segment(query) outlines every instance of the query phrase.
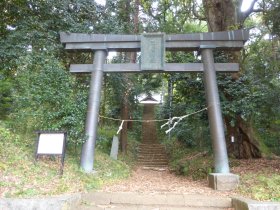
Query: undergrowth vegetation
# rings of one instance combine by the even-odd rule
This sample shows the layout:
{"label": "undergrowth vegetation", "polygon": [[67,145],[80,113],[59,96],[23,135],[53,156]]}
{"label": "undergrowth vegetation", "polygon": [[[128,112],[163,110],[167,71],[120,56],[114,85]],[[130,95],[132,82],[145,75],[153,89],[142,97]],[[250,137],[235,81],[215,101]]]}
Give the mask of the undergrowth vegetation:
{"label": "undergrowth vegetation", "polygon": [[[245,160],[232,158],[229,159],[231,172],[240,176],[240,182],[239,186],[235,191],[235,193],[248,198],[264,201],[280,201],[280,159],[275,156],[274,159],[265,159],[267,158]],[[189,148],[185,146],[180,142],[173,139],[164,142],[169,156],[169,165],[171,170],[178,175],[181,175],[190,177],[194,180],[206,180],[209,173],[214,172],[214,158],[211,150],[207,149],[202,150],[197,148]]]}
{"label": "undergrowth vegetation", "polygon": [[79,167],[79,155],[70,149],[66,151],[66,155],[64,169],[64,173],[61,178],[59,174],[60,161],[58,158],[50,157],[41,157],[35,164],[34,159],[35,140],[29,138],[23,139],[22,136],[16,135],[0,124],[0,197],[29,197],[61,194],[66,193],[71,193],[97,189],[104,185],[129,176],[130,174],[130,168],[126,163],[119,161],[112,160],[109,156],[100,150],[104,146],[98,146],[95,156],[95,167],[96,173],[92,174],[87,174],[82,172]]}
{"label": "undergrowth vegetation", "polygon": [[[103,126],[99,129],[99,133],[97,141],[95,159],[95,169],[98,173],[88,174],[82,172],[79,167],[79,152],[81,148],[68,147],[67,149],[63,176],[59,176],[60,159],[52,157],[40,157],[36,163],[34,160],[35,136],[16,135],[0,123],[0,197],[32,197],[56,195],[68,193],[83,192],[90,190],[95,190],[121,179],[127,178],[130,174],[130,168],[135,165],[137,157],[137,150],[139,141],[133,132],[129,134],[129,139],[127,154],[125,155],[120,154],[118,161],[112,160],[108,155],[110,150],[112,137],[116,134],[116,127]],[[240,184],[234,193],[250,198],[258,200],[263,200],[280,201],[280,160],[275,157],[275,159],[258,159],[246,160],[230,159],[230,166],[233,173],[240,175]],[[209,173],[214,172],[213,154],[209,148],[189,148],[185,146],[180,142],[171,139],[171,141],[166,140],[164,143],[168,152],[170,169],[178,175],[188,176],[197,181],[202,180],[206,180]]]}
{"label": "undergrowth vegetation", "polygon": [[[140,140],[141,134],[139,134],[139,130],[141,133],[141,128],[140,128],[138,123],[138,125],[134,125],[134,128],[128,132],[128,139],[127,150],[125,154],[123,154],[120,150],[118,157],[118,158],[129,166],[131,167],[134,166],[137,160],[138,146],[140,144]],[[103,125],[98,130],[98,135],[96,144],[96,148],[104,153],[109,155],[112,144],[112,140],[114,136],[115,136],[118,129],[119,128],[115,126]]]}
{"label": "undergrowth vegetation", "polygon": [[263,159],[240,160],[236,160],[237,163],[235,167],[232,168],[232,172],[240,175],[240,184],[237,191],[245,197],[250,197],[256,200],[263,200],[280,201],[280,159],[276,157],[273,159],[269,159],[261,158]]}
{"label": "undergrowth vegetation", "polygon": [[213,167],[213,158],[210,152],[206,150],[200,152],[196,150],[188,148],[182,145],[182,143],[173,140],[167,143],[166,144],[167,151],[170,159],[169,160],[171,170],[178,174],[178,175],[191,176],[193,180],[198,180],[207,178],[208,173],[210,173],[214,170]]}
{"label": "undergrowth vegetation", "polygon": [[241,184],[239,187],[238,191],[244,195],[244,196],[248,196],[254,198],[252,199],[261,200],[265,200],[280,201],[280,175],[278,174],[269,174],[261,173],[256,175],[255,173],[248,173],[247,175],[243,175],[241,178]]}

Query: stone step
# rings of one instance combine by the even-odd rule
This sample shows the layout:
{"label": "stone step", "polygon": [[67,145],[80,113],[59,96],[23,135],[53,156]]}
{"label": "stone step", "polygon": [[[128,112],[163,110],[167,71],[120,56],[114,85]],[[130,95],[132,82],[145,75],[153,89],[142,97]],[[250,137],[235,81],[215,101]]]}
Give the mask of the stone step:
{"label": "stone step", "polygon": [[168,168],[168,165],[166,164],[141,164],[140,162],[139,166],[143,168],[143,167],[148,169],[149,168]]}
{"label": "stone step", "polygon": [[199,195],[177,194],[172,193],[160,194],[162,193],[154,194],[145,194],[133,192],[116,192],[112,193],[100,192],[93,192],[91,193],[83,194],[81,202],[77,206],[73,206],[72,210],[76,209],[83,210],[95,210],[101,209],[105,210],[109,209],[120,210],[118,209],[127,210],[165,210],[179,210],[183,209],[190,210],[214,210],[231,209],[232,207],[231,199],[229,198],[209,196],[198,194]]}
{"label": "stone step", "polygon": [[153,167],[157,166],[162,167],[168,167],[168,163],[166,162],[139,162],[138,165],[141,166]]}
{"label": "stone step", "polygon": [[143,151],[156,152],[165,152],[165,149],[161,148],[139,148],[138,150],[139,152]]}
{"label": "stone step", "polygon": [[139,161],[138,163],[139,165],[154,166],[155,165],[168,166],[168,162],[143,162]]}
{"label": "stone step", "polygon": [[142,166],[140,167],[144,170],[151,171],[156,171],[160,172],[168,170],[166,166]]}
{"label": "stone step", "polygon": [[165,148],[164,145],[160,144],[150,143],[152,142],[146,142],[148,143],[143,143],[138,146],[141,147],[156,147]]}
{"label": "stone step", "polygon": [[140,149],[164,149],[164,150],[166,149],[162,146],[150,146],[146,145],[148,146],[139,146]]}
{"label": "stone step", "polygon": [[169,170],[168,166],[141,166],[141,169],[148,170],[160,171],[164,171]]}
{"label": "stone step", "polygon": [[138,151],[138,155],[140,156],[141,155],[149,156],[164,155],[166,156],[166,152],[164,151],[149,151],[141,150],[143,151]]}
{"label": "stone step", "polygon": [[138,161],[151,161],[149,162],[154,161],[164,161],[168,162],[167,158],[165,157],[163,157],[159,158],[161,157],[153,158],[139,157],[138,156]]}
{"label": "stone step", "polygon": [[139,166],[143,168],[143,167],[146,168],[168,168],[168,165],[166,164],[139,164]]}
{"label": "stone step", "polygon": [[138,154],[138,159],[167,159],[167,156],[163,154],[159,155],[156,155],[156,156],[152,154],[140,154],[139,156]]}
{"label": "stone step", "polygon": [[138,158],[139,163],[140,162],[142,161],[151,162],[155,162],[153,161],[158,162],[162,162],[160,161],[168,162],[167,159],[168,158]]}
{"label": "stone step", "polygon": [[143,147],[140,146],[137,148],[142,149],[154,149],[161,150],[159,149],[164,150],[166,149],[164,147],[150,146],[141,146]]}
{"label": "stone step", "polygon": [[152,144],[155,145],[163,145],[157,141],[150,139],[152,140],[149,140],[145,139],[147,140],[142,140],[140,145]]}
{"label": "stone step", "polygon": [[140,164],[166,164],[167,166],[168,162],[169,161],[164,160],[156,161],[142,160],[137,162]]}
{"label": "stone step", "polygon": [[151,158],[156,157],[166,157],[168,156],[164,153],[156,153],[142,152],[144,153],[139,153],[137,157],[147,157]]}
{"label": "stone step", "polygon": [[167,157],[166,153],[162,152],[158,153],[150,152],[142,152],[140,153],[139,151],[138,156],[139,157],[159,157],[164,156],[162,157]]}
{"label": "stone step", "polygon": [[87,206],[79,207],[79,210],[230,210],[235,210],[232,208],[219,208],[213,207],[215,208],[207,207],[176,207],[172,206],[164,207],[155,205],[151,206],[147,205],[98,205],[96,206]]}
{"label": "stone step", "polygon": [[138,156],[150,156],[148,157],[157,156],[167,156],[166,153],[167,152],[161,151],[157,152],[151,151],[153,152],[147,151],[140,151],[142,152],[138,151]]}
{"label": "stone step", "polygon": [[140,148],[138,149],[139,153],[141,151],[154,151],[165,152],[165,149],[161,148]]}
{"label": "stone step", "polygon": [[139,161],[141,160],[150,162],[159,161],[163,161],[168,162],[167,158],[138,158],[138,162]]}
{"label": "stone step", "polygon": [[159,157],[163,156],[166,157],[166,153],[164,152],[160,153],[150,154],[145,155],[141,154],[138,154],[138,157],[144,156],[145,157]]}
{"label": "stone step", "polygon": [[165,150],[165,148],[160,146],[139,146],[139,149],[160,149]]}
{"label": "stone step", "polygon": [[138,160],[147,160],[151,161],[158,160],[166,160],[167,162],[167,157],[165,156],[141,156],[139,157],[138,155]]}
{"label": "stone step", "polygon": [[152,145],[146,144],[148,145],[142,146],[140,144],[139,148],[160,148],[165,149],[165,147],[164,146],[160,146]]}

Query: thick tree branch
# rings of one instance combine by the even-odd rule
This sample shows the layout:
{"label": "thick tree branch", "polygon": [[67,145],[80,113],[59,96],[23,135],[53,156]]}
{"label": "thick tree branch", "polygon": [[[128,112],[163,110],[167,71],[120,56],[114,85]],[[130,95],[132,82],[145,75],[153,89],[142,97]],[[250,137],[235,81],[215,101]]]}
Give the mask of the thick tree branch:
{"label": "thick tree branch", "polygon": [[254,7],[258,0],[253,0],[250,5],[247,11],[243,12],[242,15],[242,20],[241,18],[240,23],[243,23],[246,19],[246,18],[250,16],[250,14],[254,13],[261,12],[264,10],[262,9],[254,9]]}
{"label": "thick tree branch", "polygon": [[253,9],[252,12],[253,13],[263,12],[265,10],[263,9]]}
{"label": "thick tree branch", "polygon": [[195,2],[195,0],[192,5],[192,12],[195,17],[199,20],[201,21],[205,21],[208,19],[204,16],[200,15],[196,9],[197,4],[196,6]]}

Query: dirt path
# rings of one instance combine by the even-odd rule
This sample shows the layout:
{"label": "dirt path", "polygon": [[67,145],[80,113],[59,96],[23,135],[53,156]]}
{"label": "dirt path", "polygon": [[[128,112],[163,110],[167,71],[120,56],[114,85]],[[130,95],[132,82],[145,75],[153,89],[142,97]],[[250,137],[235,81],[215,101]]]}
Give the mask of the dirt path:
{"label": "dirt path", "polygon": [[[181,176],[177,176],[173,173],[169,172],[169,170],[159,171],[161,170],[146,170],[140,167],[136,167],[133,171],[131,176],[127,180],[121,181],[117,183],[103,187],[102,191],[109,192],[129,192],[152,193],[169,193],[167,192],[176,193],[194,194],[215,195],[220,195],[224,196],[233,195],[235,192],[218,192],[213,190],[209,188],[207,180],[201,181],[194,181],[190,178]],[[143,122],[143,130],[142,143],[157,143],[158,141],[156,134],[156,127],[154,122]],[[143,114],[143,120],[150,120],[154,119],[154,110],[155,106],[151,105],[145,104]]]}
{"label": "dirt path", "polygon": [[112,185],[105,186],[101,191],[110,192],[129,192],[152,193],[165,193],[170,192],[174,193],[195,194],[211,195],[224,196],[232,196],[236,194],[234,191],[228,192],[221,192],[213,190],[208,187],[207,180],[201,181],[194,181],[190,178],[181,176],[176,176],[175,174],[171,173],[167,170],[165,171],[161,171],[147,170],[139,168],[136,168],[133,172],[131,177],[126,180],[116,183]]}

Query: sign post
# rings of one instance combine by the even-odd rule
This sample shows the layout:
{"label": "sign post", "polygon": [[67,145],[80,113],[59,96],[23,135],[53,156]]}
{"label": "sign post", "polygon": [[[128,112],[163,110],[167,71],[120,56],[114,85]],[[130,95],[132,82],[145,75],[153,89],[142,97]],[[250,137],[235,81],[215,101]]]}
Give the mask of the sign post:
{"label": "sign post", "polygon": [[56,156],[60,157],[61,161],[60,168],[60,175],[64,174],[63,173],[64,162],[66,145],[67,133],[64,131],[37,131],[37,139],[35,157],[36,162],[40,156]]}

